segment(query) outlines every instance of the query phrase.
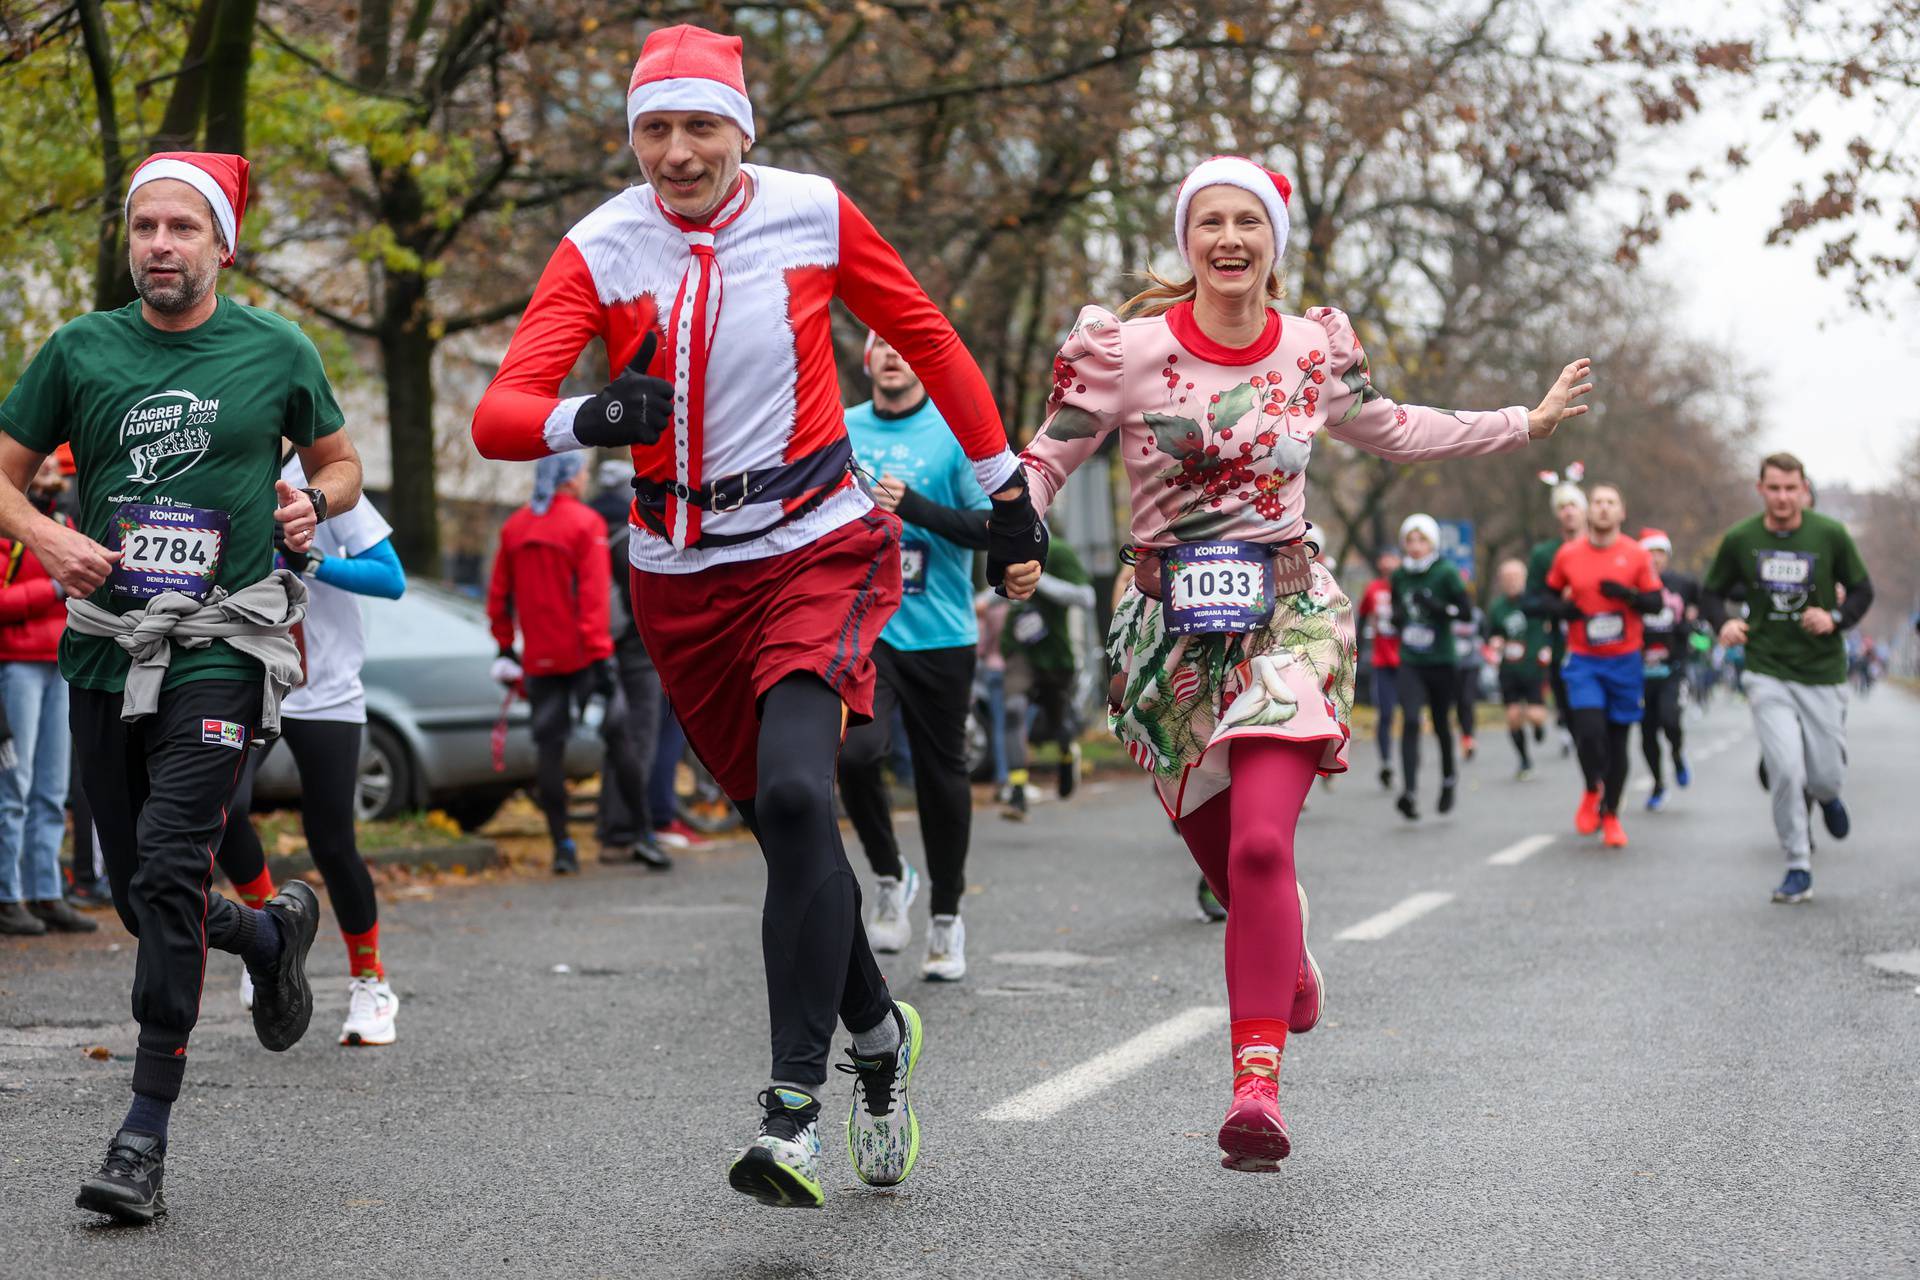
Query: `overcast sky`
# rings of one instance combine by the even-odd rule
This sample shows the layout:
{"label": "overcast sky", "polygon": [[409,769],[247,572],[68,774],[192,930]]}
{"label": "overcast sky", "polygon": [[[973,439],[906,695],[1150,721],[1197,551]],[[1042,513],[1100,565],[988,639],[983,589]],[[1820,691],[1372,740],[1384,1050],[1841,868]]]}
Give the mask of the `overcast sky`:
{"label": "overcast sky", "polygon": [[[1864,314],[1849,303],[1841,277],[1821,278],[1814,267],[1823,239],[1816,230],[1785,247],[1767,247],[1764,241],[1796,179],[1821,173],[1820,157],[1802,157],[1789,130],[1815,127],[1835,146],[1860,129],[1880,133],[1885,123],[1846,114],[1828,103],[1785,124],[1762,124],[1755,98],[1718,103],[1686,128],[1656,137],[1643,161],[1649,174],[1680,174],[1696,163],[1717,170],[1730,142],[1747,142],[1752,166],[1736,178],[1716,182],[1706,199],[1669,225],[1662,242],[1646,259],[1647,270],[1679,287],[1691,332],[1739,351],[1744,365],[1761,371],[1766,411],[1759,451],[1785,448],[1803,456],[1816,480],[1877,488],[1920,427],[1920,406],[1910,389],[1910,376],[1920,365],[1920,295],[1910,282],[1884,294],[1896,303],[1893,316]],[[1753,12],[1745,0],[1732,0],[1727,10]]]}

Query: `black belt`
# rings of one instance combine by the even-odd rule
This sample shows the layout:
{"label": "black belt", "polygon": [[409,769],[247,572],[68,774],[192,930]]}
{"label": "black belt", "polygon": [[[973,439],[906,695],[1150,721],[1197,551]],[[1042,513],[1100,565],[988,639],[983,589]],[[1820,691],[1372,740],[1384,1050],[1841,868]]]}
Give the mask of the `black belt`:
{"label": "black belt", "polygon": [[631,482],[636,494],[635,509],[644,526],[663,537],[670,537],[665,518],[665,504],[669,496],[703,511],[723,514],[740,509],[748,504],[781,501],[814,491],[813,499],[770,526],[735,535],[702,535],[695,545],[709,547],[732,545],[756,539],[818,506],[834,483],[848,472],[854,459],[850,439],[844,435],[819,450],[778,466],[727,476],[703,486],[689,486],[676,481],[665,483],[637,476]]}

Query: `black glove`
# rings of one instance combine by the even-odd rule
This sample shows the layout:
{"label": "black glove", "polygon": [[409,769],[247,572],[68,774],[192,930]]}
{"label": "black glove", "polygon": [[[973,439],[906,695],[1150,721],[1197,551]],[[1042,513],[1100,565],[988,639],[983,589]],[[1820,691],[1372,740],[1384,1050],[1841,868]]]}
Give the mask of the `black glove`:
{"label": "black glove", "polygon": [[1629,601],[1637,599],[1640,593],[1636,592],[1632,587],[1612,579],[1607,579],[1600,583],[1599,589],[1602,594],[1610,599],[1622,601]]}
{"label": "black glove", "polygon": [[573,424],[574,435],[583,445],[595,447],[650,445],[657,441],[672,421],[673,384],[646,372],[657,346],[657,335],[649,330],[632,362],[599,394],[579,406]]}
{"label": "black glove", "polygon": [[1050,543],[1048,532],[1033,507],[1027,485],[1022,480],[1016,493],[1008,498],[993,498],[987,524],[988,542],[986,568],[986,581],[998,594],[1005,596],[1004,584],[1006,569],[1011,566],[1037,560],[1044,568]]}
{"label": "black glove", "polygon": [[594,664],[592,692],[610,703],[614,697],[617,689],[613,660],[609,659]]}

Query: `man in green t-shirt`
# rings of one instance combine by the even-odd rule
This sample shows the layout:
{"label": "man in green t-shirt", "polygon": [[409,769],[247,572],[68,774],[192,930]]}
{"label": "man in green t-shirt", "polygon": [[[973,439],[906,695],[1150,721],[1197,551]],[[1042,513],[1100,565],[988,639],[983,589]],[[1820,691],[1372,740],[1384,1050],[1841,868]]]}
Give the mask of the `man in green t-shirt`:
{"label": "man in green t-shirt", "polygon": [[1070,796],[1078,781],[1080,723],[1074,696],[1077,662],[1070,622],[1070,608],[1092,608],[1094,601],[1091,579],[1070,546],[1057,537],[1052,541],[1046,567],[1033,596],[1012,606],[1002,633],[1006,698],[1005,735],[1009,762],[1008,805],[1002,815],[1015,820],[1026,819],[1029,744],[1032,739],[1056,741],[1060,750],[1057,790],[1062,799]]}
{"label": "man in green t-shirt", "polygon": [[[256,984],[253,1025],[266,1048],[284,1051],[304,1034],[313,1005],[304,967],[319,917],[312,889],[294,880],[258,911],[210,892],[211,855],[244,764],[281,684],[299,663],[287,632],[302,617],[305,594],[293,576],[274,567],[276,538],[296,552],[308,549],[319,521],[358,502],[361,470],[315,349],[291,322],[219,295],[218,268],[231,264],[246,197],[247,162],[239,156],[171,152],[146,160],[131,178],[126,207],[130,264],[139,302],[75,319],[51,335],[0,406],[0,531],[27,544],[77,610],[60,649],[81,783],[91,804],[117,912],[138,941],[131,1007],[139,1024],[132,1104],[98,1175],[82,1184],[78,1206],[144,1223],[167,1211],[161,1189],[169,1110],[180,1089],[209,947],[241,954]],[[157,696],[144,680],[129,684],[130,657],[108,633],[132,615],[215,625],[223,638],[162,647]],[[79,527],[73,530],[40,514],[22,493],[43,457],[68,443],[78,469]],[[278,479],[283,437],[299,454],[312,487],[298,490]]]}
{"label": "man in green t-shirt", "polygon": [[1528,576],[1527,564],[1511,558],[1498,566],[1497,583],[1500,592],[1486,610],[1486,634],[1497,647],[1499,662],[1498,681],[1510,737],[1519,759],[1516,779],[1524,781],[1534,776],[1528,740],[1528,728],[1537,744],[1545,735],[1544,683],[1551,660],[1551,644],[1548,625],[1542,617],[1527,612],[1522,603]]}
{"label": "man in green t-shirt", "polygon": [[[1760,741],[1776,830],[1787,857],[1787,875],[1772,896],[1776,903],[1798,903],[1811,897],[1810,803],[1819,803],[1829,835],[1841,840],[1851,827],[1840,795],[1845,763],[1846,656],[1843,632],[1857,624],[1872,604],[1873,590],[1864,561],[1845,526],[1808,508],[1810,493],[1803,463],[1791,453],[1776,453],[1763,460],[1758,487],[1764,513],[1736,524],[1724,536],[1703,583],[1702,613],[1718,628],[1722,645],[1744,648],[1746,690]],[[1728,617],[1728,598],[1744,598],[1747,617]]]}

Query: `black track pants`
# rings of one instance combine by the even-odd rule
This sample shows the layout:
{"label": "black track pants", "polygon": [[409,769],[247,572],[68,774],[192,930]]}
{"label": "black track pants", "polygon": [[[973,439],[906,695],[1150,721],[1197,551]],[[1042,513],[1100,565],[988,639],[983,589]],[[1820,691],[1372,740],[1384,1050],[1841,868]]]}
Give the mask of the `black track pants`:
{"label": "black track pants", "polygon": [[[537,752],[536,797],[555,845],[568,838],[565,753],[575,714],[585,708],[594,690],[594,670],[590,667],[567,675],[530,677],[524,682],[531,711],[531,729]],[[646,812],[646,777],[629,730],[624,697],[619,696],[616,683],[616,696],[606,708],[600,731],[605,748],[602,785],[617,786],[630,812]]]}
{"label": "black track pants", "polygon": [[1422,665],[1404,662],[1400,668],[1399,685],[1402,710],[1402,751],[1403,789],[1409,793],[1416,791],[1420,760],[1421,710],[1423,706],[1430,710],[1439,753],[1444,784],[1455,779],[1454,743],[1448,717],[1457,700],[1456,671],[1452,665]]}
{"label": "black track pants", "polygon": [[889,753],[893,712],[900,709],[913,763],[913,781],[931,882],[931,909],[934,914],[957,914],[966,885],[965,870],[971,827],[971,790],[967,775],[965,737],[975,659],[973,646],[902,652],[880,640],[872,652],[878,671],[872,722],[850,730],[840,755],[839,778],[843,801],[875,874],[896,877],[901,874],[901,859],[892,824],[884,766]]}
{"label": "black track pants", "polygon": [[892,1012],[886,982],[873,958],[860,917],[861,893],[843,848],[833,806],[833,783],[842,730],[842,701],[834,691],[812,674],[796,674],[779,681],[763,699],[757,749],[758,791],[739,806],[760,843],[768,869],[762,936],[772,1034],[772,1079],[813,1089],[824,1083],[836,1020],[855,1033],[872,1029]]}
{"label": "black track pants", "polygon": [[[310,855],[325,884],[340,929],[346,933],[365,933],[378,922],[374,883],[356,844],[354,813],[363,725],[353,722],[283,719],[282,736],[293,755],[301,783],[300,811]],[[255,773],[276,745],[271,743],[265,750],[254,752],[233,801],[217,860],[221,870],[236,886],[250,883],[266,869],[265,854],[250,817]]]}
{"label": "black track pants", "polygon": [[1680,699],[1682,674],[1651,678],[1645,680],[1645,713],[1641,725],[1643,756],[1652,774],[1656,790],[1665,787],[1660,737],[1663,733],[1670,744],[1676,764],[1681,759],[1684,747],[1683,719]]}
{"label": "black track pants", "polygon": [[256,913],[210,891],[215,849],[256,732],[263,693],[260,681],[203,680],[163,690],[155,713],[134,723],[122,720],[123,695],[73,687],[69,715],[85,792],[89,797],[116,908],[127,929],[138,938],[131,1009],[140,1027],[133,1088],[158,1097],[176,1098],[184,1068],[186,1046],[199,1012],[207,948],[240,953],[251,939]]}
{"label": "black track pants", "polygon": [[649,786],[642,789],[640,811],[634,812],[617,781],[612,786],[603,778],[597,828],[599,842],[605,846],[627,846],[652,837],[655,822],[675,816],[671,812],[658,816],[652,813],[651,779],[658,744],[663,694],[658,673],[640,640],[630,637],[617,643],[615,657],[623,707],[608,707],[609,720],[619,714],[642,779],[648,780]]}

